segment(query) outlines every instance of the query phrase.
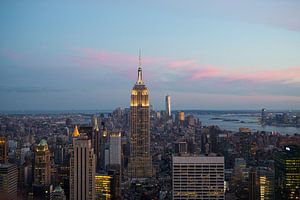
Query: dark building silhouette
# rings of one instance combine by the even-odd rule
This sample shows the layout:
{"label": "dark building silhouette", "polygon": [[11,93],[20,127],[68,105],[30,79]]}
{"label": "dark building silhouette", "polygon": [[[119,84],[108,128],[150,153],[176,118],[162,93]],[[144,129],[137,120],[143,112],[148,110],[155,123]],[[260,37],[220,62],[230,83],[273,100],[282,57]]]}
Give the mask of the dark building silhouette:
{"label": "dark building silhouette", "polygon": [[275,198],[278,199],[299,199],[300,195],[300,147],[298,146],[286,146],[285,148],[280,151],[276,152],[274,156],[275,164]]}

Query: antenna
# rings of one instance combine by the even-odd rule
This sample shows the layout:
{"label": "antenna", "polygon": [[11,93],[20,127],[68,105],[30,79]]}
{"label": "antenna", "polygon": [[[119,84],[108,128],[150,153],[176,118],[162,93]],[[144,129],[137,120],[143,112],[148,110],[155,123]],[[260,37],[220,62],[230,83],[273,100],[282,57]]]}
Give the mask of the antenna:
{"label": "antenna", "polygon": [[137,82],[138,84],[142,84],[143,83],[142,79],[142,75],[141,60],[141,49],[139,49],[139,61],[138,74],[138,78]]}
{"label": "antenna", "polygon": [[141,48],[139,48],[139,67],[141,67]]}

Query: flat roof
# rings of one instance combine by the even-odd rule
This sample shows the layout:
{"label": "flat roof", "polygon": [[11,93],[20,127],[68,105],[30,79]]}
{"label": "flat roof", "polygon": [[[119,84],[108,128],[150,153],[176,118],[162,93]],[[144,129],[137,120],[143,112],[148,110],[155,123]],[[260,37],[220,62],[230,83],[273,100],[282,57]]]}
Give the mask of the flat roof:
{"label": "flat roof", "polygon": [[174,156],[172,157],[173,163],[205,163],[217,163],[224,164],[224,157],[216,156]]}

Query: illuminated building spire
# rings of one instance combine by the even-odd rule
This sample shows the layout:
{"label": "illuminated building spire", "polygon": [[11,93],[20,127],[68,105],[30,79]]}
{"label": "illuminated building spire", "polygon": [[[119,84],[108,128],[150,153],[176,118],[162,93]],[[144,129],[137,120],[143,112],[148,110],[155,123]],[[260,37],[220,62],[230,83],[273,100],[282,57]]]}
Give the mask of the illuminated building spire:
{"label": "illuminated building spire", "polygon": [[139,62],[138,73],[138,77],[137,84],[143,84],[142,75],[141,60],[141,49],[139,49]]}
{"label": "illuminated building spire", "polygon": [[74,129],[73,136],[74,137],[79,137],[80,135],[80,133],[79,133],[77,125],[76,125]]}

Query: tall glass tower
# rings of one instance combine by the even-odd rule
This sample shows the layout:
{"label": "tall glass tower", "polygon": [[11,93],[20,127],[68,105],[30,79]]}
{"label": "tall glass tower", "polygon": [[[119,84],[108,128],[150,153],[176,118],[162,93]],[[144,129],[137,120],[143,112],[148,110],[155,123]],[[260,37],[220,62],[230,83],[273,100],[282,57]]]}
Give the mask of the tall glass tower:
{"label": "tall glass tower", "polygon": [[144,85],[142,77],[141,60],[139,56],[138,79],[131,92],[130,113],[130,155],[128,169],[128,173],[129,177],[137,179],[151,177],[152,175],[152,160],[150,152],[150,122],[149,103],[148,88]]}
{"label": "tall glass tower", "polygon": [[171,117],[171,96],[169,95],[167,95],[165,99],[166,112],[166,116],[169,117]]}

